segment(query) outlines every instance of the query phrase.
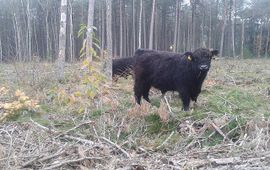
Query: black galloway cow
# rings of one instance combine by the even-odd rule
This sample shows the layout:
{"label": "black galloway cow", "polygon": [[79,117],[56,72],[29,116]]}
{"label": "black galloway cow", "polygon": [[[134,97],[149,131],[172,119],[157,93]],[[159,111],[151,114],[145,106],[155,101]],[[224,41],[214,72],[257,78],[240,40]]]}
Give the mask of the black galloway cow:
{"label": "black galloway cow", "polygon": [[122,77],[127,78],[128,76],[133,74],[133,68],[135,63],[135,59],[137,55],[140,55],[144,53],[152,52],[158,52],[154,50],[144,49],[139,49],[137,50],[136,51],[135,56],[129,57],[125,57],[117,59],[113,59],[112,62],[112,75],[115,81],[117,81],[118,77]]}
{"label": "black galloway cow", "polygon": [[146,101],[150,102],[149,97],[149,91],[152,86],[158,89],[164,94],[168,91],[176,91],[178,92],[183,104],[183,108],[186,112],[189,108],[190,100],[197,101],[198,96],[201,91],[202,84],[210,68],[211,60],[213,56],[218,54],[218,50],[212,50],[201,48],[191,52],[187,52],[183,54],[161,51],[146,51],[139,49],[135,52],[136,60],[134,67],[135,79],[134,89],[136,102],[140,104],[142,96]]}
{"label": "black galloway cow", "polygon": [[132,57],[124,57],[126,58],[114,59],[112,61],[112,74],[114,79],[117,80],[117,77],[123,77],[127,78],[127,76],[132,74],[133,70],[134,62],[134,58]]}

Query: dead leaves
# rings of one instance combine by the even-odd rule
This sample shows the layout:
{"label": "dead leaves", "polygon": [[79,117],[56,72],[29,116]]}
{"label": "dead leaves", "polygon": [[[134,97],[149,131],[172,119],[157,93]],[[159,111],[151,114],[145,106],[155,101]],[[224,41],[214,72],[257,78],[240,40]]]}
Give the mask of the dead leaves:
{"label": "dead leaves", "polygon": [[163,99],[160,103],[160,106],[157,111],[158,115],[159,115],[162,122],[167,122],[169,118],[169,115],[168,110],[166,105],[163,101]]}
{"label": "dead leaves", "polygon": [[[36,100],[30,99],[27,95],[26,97],[25,93],[19,90],[16,90],[14,94],[14,101],[4,102],[0,102],[0,109],[4,110],[3,111],[2,115],[0,112],[0,122],[1,122],[12,116],[16,113],[21,110],[34,110],[38,108],[39,108],[38,101]],[[3,94],[2,92],[8,92],[8,89],[4,87],[2,87],[1,89],[0,87],[1,94]]]}

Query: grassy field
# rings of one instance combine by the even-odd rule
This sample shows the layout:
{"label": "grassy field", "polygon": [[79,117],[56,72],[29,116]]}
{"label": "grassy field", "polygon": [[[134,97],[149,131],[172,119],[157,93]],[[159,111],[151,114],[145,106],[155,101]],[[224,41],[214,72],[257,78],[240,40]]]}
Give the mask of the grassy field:
{"label": "grassy field", "polygon": [[270,168],[270,139],[269,135],[270,99],[270,60],[257,59],[249,60],[213,60],[212,66],[197,103],[192,105],[191,111],[184,113],[181,109],[182,105],[177,94],[167,93],[168,104],[161,97],[161,93],[152,88],[150,96],[151,105],[144,101],[142,106],[135,105],[133,94],[133,78],[121,79],[112,85],[109,81],[104,83],[92,74],[87,75],[78,64],[66,66],[66,80],[61,84],[56,81],[53,65],[46,63],[19,64],[0,64],[0,118],[1,122],[0,127],[0,167],[7,169],[18,169],[22,168],[39,169],[134,169],[236,169]]}

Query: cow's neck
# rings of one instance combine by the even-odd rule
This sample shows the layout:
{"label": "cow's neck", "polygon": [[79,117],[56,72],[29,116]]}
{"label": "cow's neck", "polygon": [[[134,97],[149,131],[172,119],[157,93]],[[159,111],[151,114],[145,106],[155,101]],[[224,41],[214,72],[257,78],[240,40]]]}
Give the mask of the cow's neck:
{"label": "cow's neck", "polygon": [[199,84],[202,84],[207,75],[207,72],[201,72],[201,71],[197,74],[196,78],[196,82]]}

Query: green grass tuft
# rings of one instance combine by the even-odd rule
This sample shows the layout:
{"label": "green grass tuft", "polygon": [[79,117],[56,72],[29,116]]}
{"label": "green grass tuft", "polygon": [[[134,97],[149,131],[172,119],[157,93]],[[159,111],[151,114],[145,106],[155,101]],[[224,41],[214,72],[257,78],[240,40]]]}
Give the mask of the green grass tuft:
{"label": "green grass tuft", "polygon": [[165,133],[165,134],[172,131],[176,129],[177,125],[177,121],[172,119],[167,122],[162,122],[158,114],[152,114],[145,117],[145,120],[147,124],[147,134],[154,134]]}

